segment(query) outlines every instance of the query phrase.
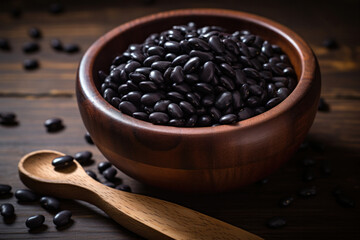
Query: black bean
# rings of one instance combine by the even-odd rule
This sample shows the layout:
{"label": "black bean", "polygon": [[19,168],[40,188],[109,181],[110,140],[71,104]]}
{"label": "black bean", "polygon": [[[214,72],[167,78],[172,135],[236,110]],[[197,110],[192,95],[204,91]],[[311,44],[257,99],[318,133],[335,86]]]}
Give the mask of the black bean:
{"label": "black bean", "polygon": [[7,51],[11,49],[10,45],[8,40],[4,38],[0,38],[0,49],[3,50]]}
{"label": "black bean", "polygon": [[165,54],[165,49],[163,47],[159,46],[154,46],[150,47],[147,51],[147,52],[149,56],[153,55],[157,55],[163,57]]}
{"label": "black bean", "polygon": [[138,51],[134,51],[133,53],[132,51],[130,55],[131,59],[132,59],[139,62],[143,62],[145,60],[145,56],[140,52]]}
{"label": "black bean", "polygon": [[150,122],[154,123],[152,124],[157,124],[162,125],[167,124],[169,120],[169,116],[165,113],[161,112],[154,112],[150,114],[149,117]]}
{"label": "black bean", "polygon": [[154,106],[154,111],[157,112],[166,112],[167,110],[168,105],[172,102],[169,100],[161,100],[157,102]]}
{"label": "black bean", "polygon": [[28,33],[31,38],[37,39],[42,37],[42,33],[41,32],[38,28],[34,27],[33,27],[29,29]]}
{"label": "black bean", "polygon": [[189,55],[180,55],[176,57],[172,62],[172,66],[183,66],[189,59],[190,58]]}
{"label": "black bean", "polygon": [[199,76],[196,74],[186,74],[185,77],[185,81],[191,84],[195,84],[195,83],[199,82]]}
{"label": "black bean", "polygon": [[112,98],[117,96],[117,94],[112,88],[109,88],[105,89],[105,90],[103,94],[104,99],[108,102],[111,102]]}
{"label": "black bean", "polygon": [[52,3],[49,8],[50,13],[55,14],[59,14],[63,12],[64,12],[64,6],[62,4],[58,3]]}
{"label": "black bean", "polygon": [[246,76],[256,79],[260,79],[261,77],[261,76],[258,71],[252,68],[244,68],[243,71],[244,72]]}
{"label": "black bean", "polygon": [[121,185],[118,185],[114,188],[116,189],[127,192],[132,192],[131,187],[127,185],[123,184],[119,184]]}
{"label": "black bean", "polygon": [[146,76],[150,76],[149,75],[152,70],[150,67],[140,67],[135,70],[136,73],[140,73]]}
{"label": "black bean", "polygon": [[180,108],[186,113],[191,115],[196,113],[196,109],[188,102],[186,101],[181,101],[179,104]]}
{"label": "black bean", "polygon": [[122,101],[119,105],[119,110],[124,113],[128,115],[132,116],[133,113],[137,111],[137,108],[132,102],[128,101]]}
{"label": "black bean", "polygon": [[348,196],[348,195],[343,192],[343,190],[338,187],[337,187],[333,190],[333,194],[338,204],[342,206],[342,207],[349,208],[354,208],[356,204],[355,205],[355,201]]}
{"label": "black bean", "polygon": [[57,132],[63,129],[64,127],[62,120],[63,119],[57,118],[49,118],[51,119],[47,119],[44,123],[44,127],[45,126],[48,132]]}
{"label": "black bean", "polygon": [[157,70],[152,70],[149,75],[149,79],[155,83],[158,84],[160,84],[164,82],[164,80],[163,76],[161,72]]}
{"label": "black bean", "polygon": [[253,108],[258,106],[260,103],[261,102],[259,97],[255,96],[249,96],[251,97],[247,98],[246,103],[248,106]]}
{"label": "black bean", "polygon": [[101,162],[98,164],[98,169],[100,173],[104,173],[102,172],[106,170],[106,169],[111,167],[113,165],[109,162],[105,161]]}
{"label": "black bean", "polygon": [[87,143],[93,145],[94,143],[89,133],[87,132],[84,136],[85,139]]}
{"label": "black bean", "polygon": [[211,82],[215,75],[215,66],[213,62],[209,61],[205,63],[202,70],[200,74],[200,78],[203,82],[207,83]]}
{"label": "black bean", "polygon": [[213,94],[209,94],[205,96],[204,96],[201,101],[203,106],[206,107],[212,106],[214,104],[215,100],[215,96]]}
{"label": "black bean", "polygon": [[214,90],[212,85],[208,83],[196,83],[194,86],[194,88],[195,90],[205,94],[212,94]]}
{"label": "black bean", "polygon": [[57,226],[55,227],[62,227],[70,223],[72,215],[72,212],[68,210],[63,210],[56,214],[53,219],[53,223]]}
{"label": "black bean", "polygon": [[113,61],[112,64],[118,66],[121,64],[125,64],[130,58],[122,54],[117,56],[116,56]]}
{"label": "black bean", "polygon": [[166,96],[168,99],[174,102],[179,102],[183,100],[184,100],[184,96],[181,93],[173,91],[172,92],[168,92]]}
{"label": "black bean", "polygon": [[203,115],[199,117],[197,122],[199,126],[203,127],[210,126],[211,126],[212,122],[212,120],[211,116],[207,115]]}
{"label": "black bean", "polygon": [[20,189],[15,191],[15,197],[16,197],[18,201],[23,202],[34,202],[38,200],[39,198],[39,197],[36,193],[31,190],[25,189]]}
{"label": "black bean", "polygon": [[172,85],[172,89],[183,94],[185,94],[191,92],[191,90],[190,86],[186,83],[181,83],[179,84],[175,83]]}
{"label": "black bean", "polygon": [[199,38],[190,38],[189,40],[188,38],[189,45],[195,49],[197,49],[203,51],[209,51],[210,49],[210,47],[208,43],[203,40]]}
{"label": "black bean", "polygon": [[114,179],[117,173],[117,171],[114,167],[110,167],[106,169],[102,172],[102,174],[105,178],[106,179],[109,181],[115,180]]}
{"label": "black bean", "polygon": [[301,189],[298,193],[298,195],[302,197],[307,197],[305,198],[315,196],[317,193],[316,187],[314,186],[310,187],[308,187]]}
{"label": "black bean", "polygon": [[18,123],[16,119],[16,114],[12,112],[0,112],[0,124],[5,125],[17,125]]}
{"label": "black bean", "polygon": [[44,209],[52,211],[55,210],[59,210],[60,208],[60,201],[57,199],[53,197],[47,196],[43,196],[45,197],[41,197],[40,202],[41,205]]}
{"label": "black bean", "polygon": [[222,63],[220,66],[221,69],[223,73],[224,73],[229,76],[229,77],[234,78],[236,74],[234,70],[230,65],[226,63]]}
{"label": "black bean", "polygon": [[169,119],[168,125],[171,126],[181,127],[185,125],[185,120],[183,119],[171,119],[170,121]]}
{"label": "black bean", "polygon": [[95,180],[97,180],[97,176],[96,173],[91,170],[86,170],[85,172],[92,178]]}
{"label": "black bean", "polygon": [[106,186],[107,186],[111,188],[115,188],[116,186],[114,183],[110,182],[106,182],[102,183]]}
{"label": "black bean", "polygon": [[276,93],[277,93],[277,96],[282,100],[284,100],[290,93],[289,89],[282,87],[283,88],[279,88]]}
{"label": "black bean", "polygon": [[216,99],[215,103],[215,107],[216,107],[221,110],[222,110],[228,107],[232,102],[232,96],[231,92],[224,92]]}
{"label": "black bean", "polygon": [[22,49],[24,53],[32,53],[37,52],[40,48],[38,43],[34,42],[27,42],[23,45]]}
{"label": "black bean", "polygon": [[92,153],[89,151],[83,151],[79,152],[74,155],[74,159],[78,161],[81,164],[83,164],[87,162],[91,161],[92,157]]}
{"label": "black bean", "polygon": [[189,59],[185,64],[183,69],[185,73],[190,73],[194,72],[199,66],[200,64],[200,58],[198,57],[193,57]]}
{"label": "black bean", "polygon": [[180,44],[179,42],[173,41],[167,41],[166,43],[165,41],[164,47],[166,51],[173,53],[179,53],[181,49]]}
{"label": "black bean", "polygon": [[191,57],[199,57],[202,63],[203,62],[212,61],[214,59],[214,55],[210,52],[205,52],[197,50],[192,50],[189,55]]}
{"label": "black bean", "polygon": [[5,196],[3,195],[9,194],[12,188],[10,185],[4,184],[0,184],[0,196]]}
{"label": "black bean", "polygon": [[151,68],[152,68],[161,72],[165,72],[165,71],[171,64],[171,62],[169,61],[156,61],[151,64]]}
{"label": "black bean", "polygon": [[267,85],[267,92],[269,97],[273,98],[277,96],[276,89],[275,85],[271,83]]}
{"label": "black bean", "polygon": [[45,220],[45,217],[42,215],[36,215],[32,216],[27,219],[25,223],[26,225],[29,229],[33,229],[38,228],[42,226]]}
{"label": "black bean", "polygon": [[250,85],[249,88],[249,92],[254,95],[261,96],[263,92],[263,89],[258,85]]}
{"label": "black bean", "polygon": [[281,98],[277,97],[273,98],[272,98],[267,101],[265,107],[268,109],[270,109],[274,107],[280,103],[282,101]]}
{"label": "black bean", "polygon": [[339,45],[337,41],[333,38],[327,38],[323,41],[322,45],[328,49],[332,50],[340,48],[339,47]]}
{"label": "black bean", "polygon": [[287,221],[282,217],[280,217],[276,216],[278,217],[273,217],[268,220],[267,222],[267,226],[270,228],[279,228],[284,227],[287,223]]}
{"label": "black bean", "polygon": [[187,95],[186,93],[186,98],[193,106],[198,107],[200,106],[200,99],[193,93],[188,93]]}
{"label": "black bean", "polygon": [[281,207],[287,207],[293,203],[294,201],[294,197],[292,196],[287,196],[289,197],[285,197],[281,199],[280,198],[279,205]]}
{"label": "black bean", "polygon": [[194,127],[196,125],[198,117],[197,115],[192,115],[192,116],[188,118],[185,124],[186,127]]}
{"label": "black bean", "polygon": [[329,105],[328,104],[325,100],[325,99],[321,97],[319,100],[318,109],[318,111],[324,112],[328,112],[330,109]]}
{"label": "black bean", "polygon": [[139,83],[139,88],[144,92],[154,92],[158,90],[158,88],[156,84],[154,82],[150,81],[143,81]]}
{"label": "black bean", "polygon": [[181,66],[176,66],[172,71],[170,76],[170,80],[175,83],[180,83],[184,81],[184,75],[183,70]]}
{"label": "black bean", "polygon": [[237,91],[232,92],[232,102],[234,109],[238,109],[242,107],[243,106],[243,102],[242,101],[240,92],[236,90]]}
{"label": "black bean", "polygon": [[169,115],[175,118],[175,119],[179,119],[183,117],[183,111],[181,109],[178,104],[174,103],[170,103],[168,106],[168,111]]}
{"label": "black bean", "polygon": [[134,83],[139,84],[141,82],[146,80],[147,79],[146,76],[140,73],[136,72],[133,72],[129,74],[129,77]]}
{"label": "black bean", "polygon": [[239,120],[243,120],[253,117],[255,114],[253,110],[250,108],[246,107],[238,112],[238,116]]}
{"label": "black bean", "polygon": [[222,124],[232,124],[236,122],[237,120],[237,116],[234,114],[227,114],[223,116],[219,119],[219,123]]}
{"label": "black bean", "polygon": [[233,52],[237,55],[241,54],[240,53],[239,49],[237,45],[233,40],[229,39],[224,39],[223,42],[225,46],[228,50]]}
{"label": "black bean", "polygon": [[256,37],[256,36],[249,34],[250,35],[245,35],[241,37],[242,42],[247,45],[249,46],[250,45],[255,41]]}
{"label": "black bean", "polygon": [[208,41],[209,45],[216,53],[220,54],[224,52],[225,52],[225,47],[218,36],[211,36]]}
{"label": "black bean", "polygon": [[145,121],[149,120],[148,119],[148,114],[144,112],[134,112],[132,116],[137,119]]}
{"label": "black bean", "polygon": [[4,203],[0,205],[0,211],[1,215],[5,218],[9,218],[14,216],[15,215],[15,211],[14,206],[10,203]]}
{"label": "black bean", "polygon": [[155,103],[159,101],[162,97],[158,92],[154,92],[156,93],[147,93],[142,96],[140,100],[142,104],[144,104],[146,106],[154,106]]}
{"label": "black bean", "polygon": [[23,61],[23,65],[24,69],[29,70],[34,70],[38,68],[39,66],[39,62],[35,59],[26,59]]}
{"label": "black bean", "polygon": [[68,53],[75,53],[80,51],[80,49],[79,45],[78,45],[74,43],[68,43],[70,44],[66,44],[63,46],[63,50]]}
{"label": "black bean", "polygon": [[243,84],[240,88],[240,93],[243,99],[247,99],[248,98],[250,94],[249,89],[249,85],[245,83],[246,84]]}
{"label": "black bean", "polygon": [[134,71],[139,67],[141,67],[141,64],[139,62],[135,61],[130,61],[130,62],[126,64],[124,69],[127,74],[128,72],[128,74]]}
{"label": "black bean", "polygon": [[[161,59],[161,57],[157,55],[152,55],[154,56],[150,56],[146,58],[143,62],[143,65],[146,67],[150,67],[154,62],[162,60]],[[140,66],[141,65],[137,66],[140,67]]]}
{"label": "black bean", "polygon": [[66,167],[72,164],[74,159],[72,156],[68,155],[63,155],[65,156],[61,156],[56,158],[52,160],[52,164],[55,168],[59,168]]}

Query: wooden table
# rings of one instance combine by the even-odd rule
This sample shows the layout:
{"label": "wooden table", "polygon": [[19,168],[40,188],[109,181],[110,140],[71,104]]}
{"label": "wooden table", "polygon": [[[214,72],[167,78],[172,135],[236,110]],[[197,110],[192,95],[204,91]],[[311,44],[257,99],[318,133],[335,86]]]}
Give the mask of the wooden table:
{"label": "wooden table", "polygon": [[[330,112],[318,112],[308,138],[312,142],[324,145],[324,151],[311,148],[299,152],[288,162],[268,178],[268,183],[250,185],[236,192],[213,195],[189,195],[164,191],[145,186],[121,173],[117,173],[125,184],[130,185],[134,192],[156,197],[183,205],[250,231],[267,239],[360,239],[360,213],[358,205],[354,208],[345,208],[337,204],[332,194],[334,187],[339,186],[358,204],[360,199],[360,83],[359,79],[360,65],[359,2],[355,0],[338,2],[312,1],[261,1],[212,0],[206,2],[186,0],[169,2],[165,0],[149,1],[60,1],[65,7],[65,13],[53,15],[48,12],[49,5],[48,1],[3,1],[0,6],[0,37],[8,38],[12,47],[11,51],[0,51],[0,112],[11,111],[17,114],[19,125],[12,127],[0,126],[0,183],[10,184],[14,190],[25,188],[18,176],[17,165],[20,158],[31,150],[52,149],[71,154],[84,150],[92,151],[96,162],[105,160],[96,147],[86,143],[84,139],[85,130],[78,111],[74,91],[76,69],[83,53],[97,38],[114,27],[129,20],[152,13],[170,9],[204,7],[220,7],[250,12],[270,18],[288,26],[302,36],[312,47],[320,62],[322,77],[322,95],[330,106]],[[0,217],[0,239],[139,239],[141,238],[123,228],[110,219],[100,210],[84,202],[71,200],[61,200],[61,209],[70,209],[73,213],[73,224],[59,232],[52,222],[53,214],[46,211],[38,204],[21,204],[12,198],[0,198],[0,204],[7,202],[13,203],[16,210],[16,220],[8,224]],[[42,30],[43,38],[37,41],[42,47],[38,53],[26,54],[21,51],[24,42],[31,40],[27,34],[28,29],[35,26]],[[77,42],[81,47],[81,52],[74,54],[59,53],[50,48],[49,41],[53,38],[60,38],[64,43]],[[314,171],[317,179],[309,182],[303,182],[301,160],[307,157],[315,159]],[[36,214],[42,214],[46,217],[44,229],[29,233],[25,225],[25,219]],[[43,125],[44,121],[52,117],[61,117],[66,127],[62,132],[48,134]],[[287,225],[280,229],[269,229],[265,223],[272,216],[282,216],[287,219]],[[304,199],[297,196],[298,189],[313,185],[317,186],[318,194],[310,199]],[[24,71],[22,61],[26,58],[39,59],[40,69],[33,71]],[[322,46],[322,41],[329,36],[336,38],[340,45],[340,49],[328,50]],[[286,208],[277,207],[279,199],[290,194],[295,196],[294,204]],[[328,176],[321,172],[322,161],[329,161],[333,173]],[[19,7],[24,11],[20,18],[12,18],[10,12],[14,7]],[[96,170],[96,163],[85,168]]]}

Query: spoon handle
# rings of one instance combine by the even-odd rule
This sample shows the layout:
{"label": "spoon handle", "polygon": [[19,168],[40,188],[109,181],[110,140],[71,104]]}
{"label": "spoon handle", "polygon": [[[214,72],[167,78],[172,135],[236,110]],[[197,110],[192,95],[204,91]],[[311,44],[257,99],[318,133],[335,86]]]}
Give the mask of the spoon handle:
{"label": "spoon handle", "polygon": [[195,239],[199,240],[204,239],[232,239],[255,240],[260,240],[261,238],[253,234],[224,222],[179,205],[162,200],[136,194],[124,192],[111,188],[107,187],[100,190],[94,189],[88,189],[98,196],[87,200],[100,208],[118,223],[132,231],[148,239]]}

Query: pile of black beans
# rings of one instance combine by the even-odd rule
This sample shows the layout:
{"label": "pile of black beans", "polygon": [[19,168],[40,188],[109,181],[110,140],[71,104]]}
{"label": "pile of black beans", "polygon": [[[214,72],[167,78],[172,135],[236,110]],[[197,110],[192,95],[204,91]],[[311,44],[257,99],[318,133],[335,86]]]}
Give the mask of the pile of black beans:
{"label": "pile of black beans", "polygon": [[222,27],[214,26],[208,26],[197,28],[195,24],[191,22],[186,25],[174,26],[169,30],[151,35],[141,44],[131,44],[127,50],[113,60],[108,76],[103,70],[98,72],[98,76],[103,83],[100,90],[104,98],[123,113],[154,124],[182,127],[198,127],[215,126],[221,124],[232,124],[262,113],[274,107],[284,100],[293,90],[297,85],[296,75],[287,55],[283,53],[279,46],[273,44],[245,30],[228,33]]}

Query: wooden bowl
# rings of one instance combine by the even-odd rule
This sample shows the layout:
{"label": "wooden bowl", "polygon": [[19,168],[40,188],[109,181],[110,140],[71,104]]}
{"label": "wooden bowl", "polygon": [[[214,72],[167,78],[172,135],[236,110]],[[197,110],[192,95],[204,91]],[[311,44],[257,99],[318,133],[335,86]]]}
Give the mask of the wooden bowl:
{"label": "wooden bowl", "polygon": [[[137,19],[121,25],[104,35],[89,48],[82,59],[79,67],[76,88],[78,105],[83,121],[95,144],[107,159],[123,172],[143,183],[165,189],[190,192],[217,192],[233,190],[266,177],[292,156],[306,136],[316,114],[321,86],[319,67],[312,51],[305,41],[292,31],[276,22],[248,13],[217,9],[193,9],[164,12]],[[184,128],[154,125],[148,122],[138,120],[122,113],[105,101],[99,92],[100,84],[96,74],[100,70],[107,70],[115,56],[125,51],[129,44],[143,42],[148,35],[169,29],[174,25],[185,24],[193,20],[198,26],[215,25],[224,27],[230,32],[247,29],[274,44],[278,44],[289,57],[299,79],[297,87],[283,102],[267,112],[233,125],[222,125],[214,127]]]}

